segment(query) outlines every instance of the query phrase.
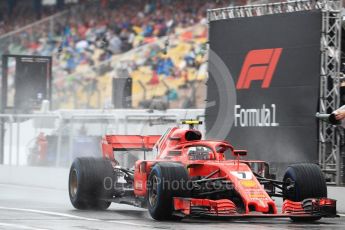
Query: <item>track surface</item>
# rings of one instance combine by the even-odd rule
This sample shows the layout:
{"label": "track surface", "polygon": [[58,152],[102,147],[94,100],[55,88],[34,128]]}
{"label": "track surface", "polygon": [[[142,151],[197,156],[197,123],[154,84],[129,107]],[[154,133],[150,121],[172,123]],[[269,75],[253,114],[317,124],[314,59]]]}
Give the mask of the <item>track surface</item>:
{"label": "track surface", "polygon": [[312,229],[318,229],[322,228],[331,229],[345,229],[345,217],[330,219],[323,219],[312,224],[300,223],[294,223],[287,219],[253,219],[237,220],[219,221],[200,219],[189,219],[178,222],[159,222],[152,220],[146,210],[124,205],[112,204],[109,210],[96,212],[94,211],[80,211],[76,210],[70,205],[67,191],[28,187],[0,184],[0,229],[51,229],[55,229],[59,230],[66,229],[83,229],[87,230],[106,229],[173,229],[185,230],[220,229],[286,229],[290,228],[299,229],[305,228]]}

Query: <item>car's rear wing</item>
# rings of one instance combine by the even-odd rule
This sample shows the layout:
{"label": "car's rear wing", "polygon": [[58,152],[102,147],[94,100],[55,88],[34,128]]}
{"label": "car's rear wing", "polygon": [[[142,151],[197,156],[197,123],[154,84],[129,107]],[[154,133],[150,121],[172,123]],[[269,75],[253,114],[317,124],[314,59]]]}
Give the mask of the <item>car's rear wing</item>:
{"label": "car's rear wing", "polygon": [[147,136],[135,135],[107,135],[103,137],[102,142],[102,151],[103,157],[105,157],[113,160],[114,156],[113,152],[116,151],[151,151],[156,142],[160,139],[161,135],[151,135]]}

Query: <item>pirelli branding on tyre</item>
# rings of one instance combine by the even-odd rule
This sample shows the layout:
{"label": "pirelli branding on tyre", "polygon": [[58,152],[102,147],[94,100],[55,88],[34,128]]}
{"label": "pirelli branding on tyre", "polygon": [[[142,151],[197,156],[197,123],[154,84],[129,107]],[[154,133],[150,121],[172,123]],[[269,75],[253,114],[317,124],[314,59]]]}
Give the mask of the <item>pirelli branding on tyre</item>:
{"label": "pirelli branding on tyre", "polygon": [[210,42],[209,65],[209,78],[207,85],[206,127],[208,138],[226,139],[232,142],[237,149],[248,149],[248,153],[252,158],[270,161],[280,174],[287,164],[294,162],[317,162],[317,122],[314,117],[318,106],[320,74],[321,11],[303,11],[299,12],[220,20],[210,22],[209,36]]}

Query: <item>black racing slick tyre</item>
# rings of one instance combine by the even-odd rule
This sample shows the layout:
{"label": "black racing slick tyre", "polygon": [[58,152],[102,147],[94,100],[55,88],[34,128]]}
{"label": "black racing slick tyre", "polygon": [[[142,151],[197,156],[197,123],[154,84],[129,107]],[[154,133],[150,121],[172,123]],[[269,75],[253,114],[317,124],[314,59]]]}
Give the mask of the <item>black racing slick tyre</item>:
{"label": "black racing slick tyre", "polygon": [[160,162],[155,165],[152,169],[148,178],[147,185],[147,203],[149,212],[152,218],[160,221],[177,219],[179,218],[173,215],[173,197],[190,197],[190,188],[188,173],[185,167],[179,163],[169,162]]}
{"label": "black racing slick tyre", "polygon": [[70,200],[73,206],[77,209],[84,209],[103,210],[107,209],[110,205],[112,201],[108,201],[113,197],[113,187],[114,177],[113,168],[110,161],[105,159],[99,158],[81,157],[83,158],[76,158],[73,163],[70,169],[69,178],[69,194]]}
{"label": "black racing slick tyre", "polygon": [[[318,198],[327,197],[327,188],[323,173],[318,165],[310,163],[300,163],[296,164],[290,165],[287,169],[283,179],[284,184],[283,187],[283,198],[293,201],[299,202],[305,199],[310,198]],[[290,217],[294,221],[313,221],[321,219],[321,217]]]}

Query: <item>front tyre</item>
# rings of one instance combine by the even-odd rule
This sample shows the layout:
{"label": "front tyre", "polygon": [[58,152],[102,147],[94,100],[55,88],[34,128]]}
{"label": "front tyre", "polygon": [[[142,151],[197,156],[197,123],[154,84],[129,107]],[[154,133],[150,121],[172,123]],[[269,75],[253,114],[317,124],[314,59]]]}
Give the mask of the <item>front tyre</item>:
{"label": "front tyre", "polygon": [[113,187],[114,177],[113,168],[110,161],[105,159],[99,158],[81,157],[83,158],[76,158],[73,163],[70,169],[69,178],[69,194],[70,200],[73,206],[77,209],[86,209],[105,210],[110,206],[111,202],[109,201],[113,196]]}
{"label": "front tyre", "polygon": [[147,203],[149,212],[152,218],[156,220],[170,220],[174,219],[173,212],[173,197],[190,197],[190,191],[188,187],[188,173],[185,167],[179,163],[165,162],[160,162],[155,165],[152,169],[150,174],[148,178],[147,193]]}
{"label": "front tyre", "polygon": [[[293,201],[300,202],[308,198],[318,198],[327,197],[327,188],[325,180],[322,172],[319,166],[315,164],[309,163],[302,163],[298,164],[293,164],[288,167],[283,179],[284,184],[283,187],[283,198]],[[321,217],[290,217],[294,221],[315,221],[321,219]]]}

